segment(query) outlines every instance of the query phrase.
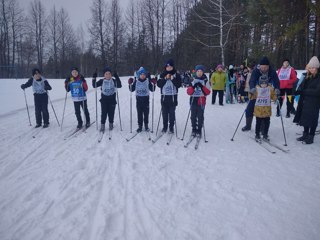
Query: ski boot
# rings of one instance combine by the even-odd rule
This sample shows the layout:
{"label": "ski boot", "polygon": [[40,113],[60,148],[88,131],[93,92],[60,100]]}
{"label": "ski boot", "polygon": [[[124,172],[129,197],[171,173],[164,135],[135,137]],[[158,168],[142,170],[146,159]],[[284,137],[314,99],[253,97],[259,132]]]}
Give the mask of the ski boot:
{"label": "ski boot", "polygon": [[45,123],[43,126],[43,128],[48,128],[49,127],[49,123]]}
{"label": "ski boot", "polygon": [[113,123],[109,123],[109,129],[110,131],[113,130],[114,126],[113,127]]}
{"label": "ski boot", "polygon": [[101,124],[100,128],[100,132],[104,132],[105,130],[105,124]]}
{"label": "ski boot", "polygon": [[36,124],[35,128],[37,128],[41,127],[41,124]]}
{"label": "ski boot", "polygon": [[308,135],[308,133],[304,132],[303,131],[303,135],[295,140],[300,141],[305,141],[307,139]]}

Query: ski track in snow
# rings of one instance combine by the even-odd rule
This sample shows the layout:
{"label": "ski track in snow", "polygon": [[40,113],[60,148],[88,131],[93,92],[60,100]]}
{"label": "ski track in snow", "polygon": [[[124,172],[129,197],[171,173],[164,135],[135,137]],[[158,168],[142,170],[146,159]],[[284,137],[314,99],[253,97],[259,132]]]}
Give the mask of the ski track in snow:
{"label": "ski track in snow", "polygon": [[[297,131],[302,131],[289,119],[284,118],[290,153],[277,152],[273,156],[248,138],[255,132],[244,133],[239,129],[234,142],[229,141],[246,105],[239,104],[220,106],[210,104],[211,94],[208,98],[205,114],[205,124],[208,143],[201,140],[198,151],[194,150],[195,141],[187,148],[182,147],[190,135],[190,119],[184,141],[173,137],[170,146],[165,145],[168,137],[164,136],[154,145],[143,132],[129,142],[124,139],[130,134],[129,93],[124,78],[123,87],[119,92],[123,132],[120,131],[118,109],[115,114],[115,128],[112,135],[112,140],[108,140],[108,130],[101,143],[97,142],[98,134],[95,123],[88,130],[66,140],[64,136],[76,126],[72,100],[68,97],[62,133],[58,127],[50,105],[50,127],[46,129],[36,129],[29,127],[23,96],[13,93],[14,101],[22,101],[0,115],[0,193],[0,240],[70,239],[93,240],[169,239],[268,240],[303,240],[318,240],[320,233],[320,218],[319,199],[320,171],[319,136],[313,145],[307,146],[295,141]],[[177,108],[178,134],[181,138],[188,111],[188,97],[182,88],[179,92],[179,104]],[[60,122],[64,103],[64,92],[60,81],[49,80],[55,92],[50,95]],[[283,145],[283,139],[280,118],[272,117],[270,131],[271,142]],[[154,133],[156,129],[160,106],[159,89],[156,89],[155,100]],[[91,115],[91,121],[95,121],[94,91],[88,93],[88,104]],[[32,124],[35,125],[33,101],[30,88],[27,92]],[[136,119],[135,98],[133,98],[133,130],[137,129]],[[12,88],[20,85],[22,81],[17,80],[6,84]]]}

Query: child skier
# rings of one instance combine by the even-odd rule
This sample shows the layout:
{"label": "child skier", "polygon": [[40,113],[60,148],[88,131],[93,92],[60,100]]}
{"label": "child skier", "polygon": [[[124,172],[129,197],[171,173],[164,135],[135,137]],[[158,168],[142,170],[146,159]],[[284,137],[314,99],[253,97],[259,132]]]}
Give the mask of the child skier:
{"label": "child skier", "polygon": [[192,130],[192,136],[197,136],[201,137],[201,135],[204,119],[204,113],[206,101],[206,96],[210,94],[210,86],[204,73],[205,69],[203,65],[198,65],[195,67],[196,75],[190,86],[189,86],[187,90],[187,94],[191,96],[190,99],[191,116]]}
{"label": "child skier", "polygon": [[263,138],[263,140],[268,141],[269,141],[268,133],[270,124],[271,110],[271,99],[275,101],[277,100],[277,96],[274,89],[271,84],[268,83],[268,78],[266,75],[262,75],[259,79],[259,83],[256,87],[256,91],[254,95],[254,99],[256,99],[254,110],[254,114],[256,118],[256,125],[255,132],[256,136],[255,137],[256,141],[260,142],[261,140],[260,134],[261,128],[261,126],[264,126],[262,130]]}
{"label": "child skier", "polygon": [[164,70],[160,76],[160,78],[157,83],[157,85],[161,90],[161,108],[163,119],[163,127],[162,131],[163,133],[167,132],[168,128],[168,121],[169,123],[169,132],[174,134],[175,114],[176,107],[178,104],[177,96],[178,92],[178,88],[180,88],[182,83],[180,73],[179,75],[174,67],[174,63],[172,59],[167,61]]}
{"label": "child skier", "polygon": [[35,128],[39,128],[42,124],[42,119],[44,124],[42,128],[47,128],[49,125],[48,99],[48,96],[47,91],[52,89],[47,80],[42,76],[41,77],[41,73],[39,69],[36,68],[32,70],[32,75],[33,77],[29,79],[26,83],[21,85],[21,87],[23,90],[28,87],[32,86],[34,94],[35,112],[36,121],[36,125]]}
{"label": "child skier", "polygon": [[100,81],[96,81],[97,74],[95,73],[94,72],[92,83],[93,88],[101,87],[101,99],[99,100],[101,104],[101,122],[100,131],[103,132],[105,131],[105,125],[107,117],[108,117],[109,125],[109,130],[113,130],[114,117],[116,105],[117,103],[116,98],[116,94],[117,88],[121,88],[122,86],[119,76],[115,73],[114,72],[114,77],[112,76],[112,72],[110,68],[106,67],[104,70],[104,78],[99,80]]}
{"label": "child skier", "polygon": [[82,107],[85,114],[86,122],[86,127],[87,129],[90,125],[90,117],[89,112],[87,106],[87,100],[86,93],[85,93],[88,89],[87,83],[83,76],[79,74],[79,69],[75,67],[73,67],[71,72],[71,76],[66,79],[65,82],[65,88],[67,92],[71,92],[72,99],[74,103],[75,114],[78,122],[77,128],[79,129],[83,127],[83,122],[81,117],[80,106]]}
{"label": "child skier", "polygon": [[144,124],[146,132],[150,130],[148,125],[149,121],[149,95],[150,91],[152,92],[155,90],[156,80],[155,78],[151,79],[151,76],[147,77],[147,72],[142,66],[137,72],[137,78],[139,79],[135,80],[135,82],[133,78],[129,78],[128,82],[129,86],[129,90],[132,92],[136,91],[136,104],[138,119],[138,127],[137,132],[141,132],[142,130],[143,122]]}

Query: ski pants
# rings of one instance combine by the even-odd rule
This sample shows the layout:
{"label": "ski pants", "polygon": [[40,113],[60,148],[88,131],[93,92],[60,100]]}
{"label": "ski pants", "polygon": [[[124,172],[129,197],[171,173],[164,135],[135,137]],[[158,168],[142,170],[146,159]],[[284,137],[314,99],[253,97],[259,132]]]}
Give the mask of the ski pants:
{"label": "ski pants", "polygon": [[149,96],[147,97],[138,97],[137,95],[136,100],[136,106],[137,110],[138,124],[139,127],[142,127],[143,123],[145,124],[145,127],[148,127],[149,117]]}
{"label": "ski pants", "polygon": [[35,111],[36,123],[40,125],[41,125],[42,121],[42,119],[44,124],[49,124],[49,120],[48,103],[48,96],[45,92],[44,94],[34,94]]}
{"label": "ski pants", "polygon": [[193,104],[192,106],[191,104],[191,117],[192,131],[201,134],[202,129],[204,120],[204,107],[201,106],[197,104]]}
{"label": "ski pants", "polygon": [[114,102],[110,102],[102,99],[100,99],[101,107],[101,124],[105,124],[106,122],[107,116],[108,118],[109,123],[113,123],[114,122],[114,118],[116,105]]}
{"label": "ski pants", "polygon": [[169,129],[173,131],[175,122],[175,113],[176,107],[175,105],[171,103],[171,104],[162,103],[162,109],[163,123],[163,127],[166,131],[168,128],[168,121],[169,123]]}
{"label": "ski pants", "polygon": [[86,120],[86,123],[89,123],[90,122],[90,118],[89,113],[87,106],[87,100],[82,101],[74,102],[74,105],[75,113],[78,123],[81,124],[83,123],[81,115],[81,114],[80,108],[81,106],[84,111]]}
{"label": "ski pants", "polygon": [[[255,131],[256,135],[260,135],[260,131],[262,131],[262,134],[265,136],[269,135],[268,134],[270,123],[270,117],[262,118],[256,117],[256,126]],[[261,127],[263,124],[263,130]]]}

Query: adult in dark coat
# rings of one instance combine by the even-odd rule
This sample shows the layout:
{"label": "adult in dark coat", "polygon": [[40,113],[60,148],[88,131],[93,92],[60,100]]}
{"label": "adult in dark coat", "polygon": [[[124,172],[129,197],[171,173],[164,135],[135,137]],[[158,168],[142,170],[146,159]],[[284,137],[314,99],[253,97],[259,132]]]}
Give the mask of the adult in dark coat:
{"label": "adult in dark coat", "polygon": [[298,141],[303,141],[307,144],[313,144],[315,132],[318,125],[319,114],[320,102],[320,75],[319,71],[320,65],[318,58],[313,56],[308,64],[309,69],[309,73],[299,87],[296,94],[300,94],[300,97],[298,105],[297,113],[293,121],[296,122],[300,125],[304,127],[304,131],[302,137],[297,138]]}
{"label": "adult in dark coat", "polygon": [[[276,93],[278,97],[280,93],[280,84],[278,76],[276,72],[270,65],[270,63],[267,57],[263,57],[260,61],[259,66],[256,67],[253,71],[251,77],[249,81],[250,91],[249,98],[253,95],[255,94],[256,89],[256,85],[260,84],[259,83],[259,80],[261,76],[266,76],[268,79],[268,83],[273,85],[275,92]],[[253,117],[254,108],[256,101],[255,99],[250,99],[246,109],[246,124],[242,129],[242,131],[247,131],[251,130],[251,128]]]}

